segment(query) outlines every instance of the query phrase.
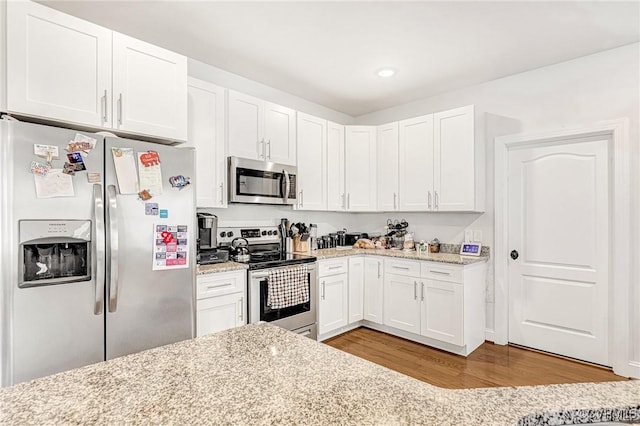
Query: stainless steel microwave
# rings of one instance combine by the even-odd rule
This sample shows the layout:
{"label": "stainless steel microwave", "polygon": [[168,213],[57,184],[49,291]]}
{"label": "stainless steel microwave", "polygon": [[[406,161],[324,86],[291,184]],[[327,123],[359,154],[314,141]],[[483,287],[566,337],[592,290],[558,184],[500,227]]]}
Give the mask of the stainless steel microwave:
{"label": "stainless steel microwave", "polygon": [[259,161],[235,157],[228,157],[228,172],[229,202],[236,203],[246,203],[292,205],[296,204],[296,197],[297,167],[263,161]]}

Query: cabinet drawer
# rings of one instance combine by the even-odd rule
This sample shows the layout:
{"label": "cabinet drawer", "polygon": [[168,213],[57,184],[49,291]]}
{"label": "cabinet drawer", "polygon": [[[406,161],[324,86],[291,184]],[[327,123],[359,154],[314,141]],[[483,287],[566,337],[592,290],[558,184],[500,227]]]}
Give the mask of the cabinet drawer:
{"label": "cabinet drawer", "polygon": [[198,276],[197,279],[197,299],[201,299],[216,296],[238,292],[245,292],[246,274],[244,271],[232,272],[224,272]]}
{"label": "cabinet drawer", "polygon": [[338,274],[344,273],[348,273],[348,258],[340,258],[342,259],[328,260],[324,260],[319,262],[318,269],[318,274],[320,277]]}
{"label": "cabinet drawer", "polygon": [[389,259],[385,259],[384,264],[384,269],[385,273],[388,273],[398,275],[416,277],[420,277],[420,262],[416,261],[404,260]]}
{"label": "cabinet drawer", "polygon": [[462,283],[463,279],[463,267],[452,266],[433,262],[422,262],[421,269],[421,277],[436,280],[458,283]]}

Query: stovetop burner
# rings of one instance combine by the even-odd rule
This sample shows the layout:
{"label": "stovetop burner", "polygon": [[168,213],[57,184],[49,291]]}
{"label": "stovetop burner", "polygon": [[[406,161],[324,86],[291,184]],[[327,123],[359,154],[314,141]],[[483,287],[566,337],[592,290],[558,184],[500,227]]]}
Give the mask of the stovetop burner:
{"label": "stovetop burner", "polygon": [[314,262],[317,260],[316,257],[303,254],[293,253],[267,252],[259,252],[255,253],[251,253],[250,259],[244,262],[240,261],[240,263],[247,263],[250,270],[263,269],[284,266]]}

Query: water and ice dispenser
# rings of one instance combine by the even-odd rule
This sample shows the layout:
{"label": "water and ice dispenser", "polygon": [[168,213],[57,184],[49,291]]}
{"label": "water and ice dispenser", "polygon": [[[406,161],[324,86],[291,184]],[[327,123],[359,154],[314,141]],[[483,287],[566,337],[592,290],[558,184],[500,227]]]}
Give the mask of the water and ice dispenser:
{"label": "water and ice dispenser", "polygon": [[19,287],[28,287],[58,284],[81,281],[87,281],[91,279],[91,265],[90,261],[91,243],[91,222],[87,220],[58,220],[54,221],[38,220],[20,220],[19,225],[20,246],[19,273]]}

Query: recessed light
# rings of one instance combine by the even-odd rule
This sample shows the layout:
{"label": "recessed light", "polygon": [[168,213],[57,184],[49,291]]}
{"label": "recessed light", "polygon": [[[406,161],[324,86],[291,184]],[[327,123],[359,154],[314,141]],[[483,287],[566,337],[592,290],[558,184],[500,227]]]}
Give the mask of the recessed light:
{"label": "recessed light", "polygon": [[396,72],[394,69],[390,68],[383,68],[379,70],[375,73],[380,77],[389,77],[393,76]]}

